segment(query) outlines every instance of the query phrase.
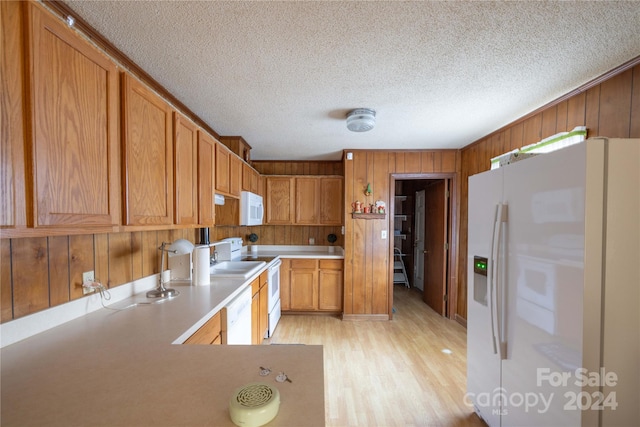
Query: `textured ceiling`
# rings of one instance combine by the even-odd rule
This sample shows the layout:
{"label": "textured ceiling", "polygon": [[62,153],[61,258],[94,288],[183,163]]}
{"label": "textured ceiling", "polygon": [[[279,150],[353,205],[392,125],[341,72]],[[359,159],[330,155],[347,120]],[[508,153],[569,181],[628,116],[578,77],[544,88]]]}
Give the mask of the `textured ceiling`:
{"label": "textured ceiling", "polygon": [[[65,1],[73,10],[221,135],[242,135],[253,148],[251,157],[257,160],[306,160],[339,159],[342,149],[395,149],[460,148],[620,65],[640,55],[640,1],[487,2],[311,1]],[[360,106],[377,110],[377,125],[371,132],[355,133],[346,130],[345,113]]]}

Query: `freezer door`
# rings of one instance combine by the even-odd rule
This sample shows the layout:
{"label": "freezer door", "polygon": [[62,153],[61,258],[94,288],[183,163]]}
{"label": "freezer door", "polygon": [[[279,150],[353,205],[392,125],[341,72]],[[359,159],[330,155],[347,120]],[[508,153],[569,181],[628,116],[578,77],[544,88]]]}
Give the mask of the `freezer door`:
{"label": "freezer door", "polygon": [[491,243],[492,242],[497,205],[502,202],[503,171],[498,169],[469,177],[468,206],[468,249],[467,260],[468,266],[467,283],[467,389],[466,402],[473,405],[477,413],[492,427],[500,426],[501,409],[499,400],[494,398],[499,392],[501,382],[500,359],[494,346],[493,337],[496,329],[492,327],[492,296],[490,278],[476,271],[478,267],[474,268],[478,260],[486,259],[488,271],[492,252]]}
{"label": "freezer door", "polygon": [[507,305],[501,309],[506,314],[502,339],[506,344],[506,357],[502,364],[502,387],[505,397],[502,413],[502,426],[558,426],[581,425],[581,410],[571,410],[571,397],[580,397],[581,388],[576,385],[575,370],[582,366],[585,199],[586,150],[583,144],[532,158],[504,167],[504,199],[509,208],[506,236],[506,248],[508,261],[505,265],[506,287],[501,290]]}

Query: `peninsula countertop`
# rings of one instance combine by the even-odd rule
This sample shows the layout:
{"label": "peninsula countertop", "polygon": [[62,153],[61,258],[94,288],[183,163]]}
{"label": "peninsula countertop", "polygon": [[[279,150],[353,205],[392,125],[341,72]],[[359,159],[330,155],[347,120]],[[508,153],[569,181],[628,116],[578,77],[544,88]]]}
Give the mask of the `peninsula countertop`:
{"label": "peninsula countertop", "polygon": [[[324,426],[324,378],[322,346],[288,345],[228,346],[208,346],[171,344],[181,342],[252,281],[243,279],[218,279],[208,286],[193,286],[188,282],[171,282],[170,286],[180,291],[180,296],[159,303],[130,306],[142,298],[138,295],[111,305],[109,309],[101,309],[0,349],[2,407],[1,418],[2,426],[55,425],[163,426],[196,425],[233,426],[228,413],[228,401],[237,388],[252,382],[264,382],[279,389],[281,400],[278,415],[268,426]],[[277,383],[275,378],[279,372],[284,372],[293,382]],[[259,376],[261,366],[270,368],[273,373],[266,377]],[[276,254],[287,258],[284,252]]]}

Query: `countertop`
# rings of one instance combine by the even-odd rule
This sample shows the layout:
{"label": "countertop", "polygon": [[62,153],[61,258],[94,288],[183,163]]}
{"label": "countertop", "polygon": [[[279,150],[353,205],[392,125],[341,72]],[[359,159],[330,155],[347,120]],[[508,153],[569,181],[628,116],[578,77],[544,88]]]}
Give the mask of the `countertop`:
{"label": "countertop", "polygon": [[[228,413],[228,400],[236,389],[250,382],[264,382],[277,388],[281,397],[279,414],[268,426],[324,426],[324,379],[322,346],[290,345],[230,346],[179,345],[247,286],[260,272],[247,279],[212,279],[212,285],[193,286],[187,281],[173,281],[166,285],[179,291],[179,296],[159,303],[130,306],[146,299],[142,293],[110,305],[110,309],[101,309],[0,349],[1,379],[1,422],[3,426],[54,425],[164,426],[191,425],[233,426]],[[271,247],[258,252],[259,256],[304,257],[324,257],[317,251],[286,251]],[[277,383],[274,379],[279,372],[285,372],[292,382]],[[266,377],[259,376],[260,366],[269,368],[274,372]],[[325,254],[329,257],[342,258],[342,253]]]}
{"label": "countertop", "polygon": [[281,258],[311,258],[334,259],[344,259],[344,250],[340,247],[333,247],[333,251],[331,251],[330,246],[311,246],[265,245],[256,245],[257,250],[254,252],[243,249],[243,256],[251,257],[254,256],[278,256]]}

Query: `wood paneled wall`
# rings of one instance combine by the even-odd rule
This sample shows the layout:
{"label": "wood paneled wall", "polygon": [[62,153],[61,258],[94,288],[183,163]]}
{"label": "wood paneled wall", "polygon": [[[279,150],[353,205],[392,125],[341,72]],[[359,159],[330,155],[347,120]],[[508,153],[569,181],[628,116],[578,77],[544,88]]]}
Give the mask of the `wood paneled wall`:
{"label": "wood paneled wall", "polygon": [[[390,312],[389,298],[390,286],[389,280],[390,256],[390,248],[393,230],[389,217],[392,213],[390,195],[391,174],[416,174],[455,173],[459,164],[458,150],[412,151],[361,150],[344,150],[353,153],[353,160],[345,160],[344,166],[345,188],[345,265],[344,288],[344,318],[357,318],[388,319]],[[387,216],[384,220],[356,219],[351,218],[351,203],[357,200],[370,204],[378,200],[384,201],[387,207]],[[363,195],[367,184],[371,184],[372,195],[368,196]],[[382,230],[387,230],[387,239],[381,239]]]}
{"label": "wood paneled wall", "polygon": [[330,245],[327,239],[328,234],[335,234],[338,239],[333,245],[340,247],[344,247],[344,240],[342,235],[340,226],[299,226],[277,225],[263,225],[254,227],[244,226],[216,226],[214,230],[216,240],[220,240],[229,237],[242,237],[247,245],[251,244],[248,240],[248,236],[252,233],[258,234],[259,240],[255,243],[258,245],[295,245],[300,246],[309,244],[309,238],[315,238],[315,246],[321,246]]}
{"label": "wood paneled wall", "polygon": [[64,236],[0,239],[0,321],[5,322],[83,297],[82,286],[82,273],[93,270],[98,281],[111,288],[160,272],[158,247],[164,242],[172,242],[181,238],[195,242],[197,230],[191,229],[169,230]]}
{"label": "wood paneled wall", "polygon": [[343,175],[343,166],[342,161],[259,161],[251,160],[251,164],[261,175]]}
{"label": "wood paneled wall", "polygon": [[468,177],[477,173],[490,169],[490,158],[538,141],[553,134],[570,130],[577,126],[587,126],[588,137],[601,136],[615,138],[640,138],[640,64],[639,57],[628,66],[624,66],[620,72],[612,72],[610,77],[579,89],[544,108],[522,119],[518,120],[462,149],[462,166],[460,184],[460,227],[458,277],[458,296],[456,314],[463,322],[466,317],[467,295],[467,229],[468,211],[467,207]]}

